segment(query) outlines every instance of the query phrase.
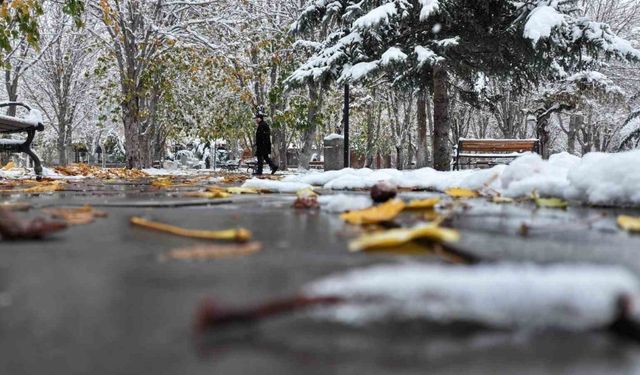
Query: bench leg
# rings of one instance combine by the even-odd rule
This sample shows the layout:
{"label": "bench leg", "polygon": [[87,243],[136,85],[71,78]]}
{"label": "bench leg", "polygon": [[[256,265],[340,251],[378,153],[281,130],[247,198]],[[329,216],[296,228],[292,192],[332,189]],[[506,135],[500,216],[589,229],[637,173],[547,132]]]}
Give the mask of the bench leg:
{"label": "bench leg", "polygon": [[35,130],[33,131],[29,131],[27,139],[22,147],[22,152],[30,156],[30,157],[34,163],[34,171],[36,175],[37,180],[42,180],[42,174],[43,170],[41,162],[39,158],[31,149],[31,144],[35,136]]}

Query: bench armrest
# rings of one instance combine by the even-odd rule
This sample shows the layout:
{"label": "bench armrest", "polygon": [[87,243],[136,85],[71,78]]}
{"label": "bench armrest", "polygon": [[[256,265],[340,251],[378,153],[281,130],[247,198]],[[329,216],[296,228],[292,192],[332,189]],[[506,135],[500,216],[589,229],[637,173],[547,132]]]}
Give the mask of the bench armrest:
{"label": "bench armrest", "polygon": [[20,102],[0,102],[0,107],[16,106],[20,106],[25,108],[30,111],[31,111],[31,107],[24,103]]}
{"label": "bench armrest", "polygon": [[[24,103],[20,102],[0,102],[0,108],[5,107],[13,106],[15,107],[19,106],[31,111],[32,109],[30,106]],[[44,129],[44,124],[40,123],[37,124],[36,129],[38,131],[43,131]]]}

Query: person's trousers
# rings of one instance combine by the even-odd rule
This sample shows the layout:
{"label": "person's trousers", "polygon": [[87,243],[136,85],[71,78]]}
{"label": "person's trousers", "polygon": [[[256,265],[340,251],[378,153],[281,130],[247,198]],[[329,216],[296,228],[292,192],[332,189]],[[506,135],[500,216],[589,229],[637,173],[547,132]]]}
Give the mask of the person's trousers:
{"label": "person's trousers", "polygon": [[257,155],[257,169],[256,174],[262,174],[263,172],[263,166],[265,161],[270,166],[271,170],[272,170],[277,167],[275,165],[270,158],[269,155]]}

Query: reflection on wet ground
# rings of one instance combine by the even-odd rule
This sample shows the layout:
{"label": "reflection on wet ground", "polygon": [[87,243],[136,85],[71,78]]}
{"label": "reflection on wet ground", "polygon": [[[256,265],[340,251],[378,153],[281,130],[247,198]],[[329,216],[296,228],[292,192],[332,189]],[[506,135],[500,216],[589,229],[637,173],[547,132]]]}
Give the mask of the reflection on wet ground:
{"label": "reflection on wet ground", "polygon": [[[0,244],[0,373],[13,374],[57,373],[72,374],[253,374],[517,374],[627,374],[640,372],[640,346],[607,333],[519,332],[488,331],[468,326],[440,326],[418,322],[392,323],[362,327],[353,327],[318,321],[305,314],[285,316],[250,327],[232,327],[197,338],[192,331],[193,313],[203,297],[212,296],[224,304],[242,305],[293,293],[303,284],[322,276],[359,266],[410,259],[426,262],[439,261],[434,257],[398,257],[386,254],[367,255],[347,253],[344,224],[332,213],[291,210],[292,195],[234,196],[229,203],[208,206],[166,207],[136,207],[135,202],[160,202],[185,200],[175,193],[166,193],[146,186],[97,184],[82,191],[62,192],[31,197],[7,196],[1,199],[28,200],[36,208],[26,215],[38,214],[37,207],[103,203],[110,216],[89,225],[73,227],[47,241]],[[614,219],[619,210],[572,207],[565,211],[534,208],[531,204],[497,205],[476,199],[454,216],[452,224],[462,230],[462,248],[487,261],[589,262],[622,264],[640,274],[640,239],[617,230]],[[159,255],[195,241],[131,227],[128,220],[133,214],[193,228],[220,228],[243,226],[253,231],[256,238],[264,243],[264,251],[251,256],[202,262],[158,261]],[[113,203],[129,203],[129,207],[109,207]]]}

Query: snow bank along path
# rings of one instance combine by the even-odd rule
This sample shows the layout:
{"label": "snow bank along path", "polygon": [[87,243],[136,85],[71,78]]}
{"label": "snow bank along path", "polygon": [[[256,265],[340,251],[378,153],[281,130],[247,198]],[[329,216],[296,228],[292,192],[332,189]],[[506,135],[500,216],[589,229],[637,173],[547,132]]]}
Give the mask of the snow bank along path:
{"label": "snow bank along path", "polygon": [[367,168],[361,169],[347,169],[324,172],[311,171],[306,173],[288,176],[281,181],[249,180],[245,186],[260,187],[282,192],[287,192],[311,186],[321,186],[327,189],[336,190],[367,189],[382,180],[389,181],[403,188],[443,191],[449,188],[458,187],[482,191],[493,191],[509,197],[521,197],[528,196],[535,190],[542,196],[555,197],[586,202],[593,204],[620,205],[640,205],[640,150],[621,153],[590,153],[581,158],[565,153],[553,154],[549,160],[542,160],[540,156],[532,153],[521,156],[508,165],[499,165],[489,169],[439,172],[430,168],[402,171],[391,169],[372,170]]}
{"label": "snow bank along path", "polygon": [[345,298],[353,302],[317,311],[318,317],[355,325],[391,319],[425,319],[437,322],[473,322],[500,328],[561,328],[571,330],[583,330],[606,327],[618,317],[618,302],[621,297],[637,298],[640,291],[640,282],[633,274],[622,268],[611,266],[583,265],[560,265],[544,266],[529,264],[499,264],[472,266],[452,266],[411,263],[372,266],[328,277],[309,284],[305,290],[305,294],[315,296],[336,296]]}

